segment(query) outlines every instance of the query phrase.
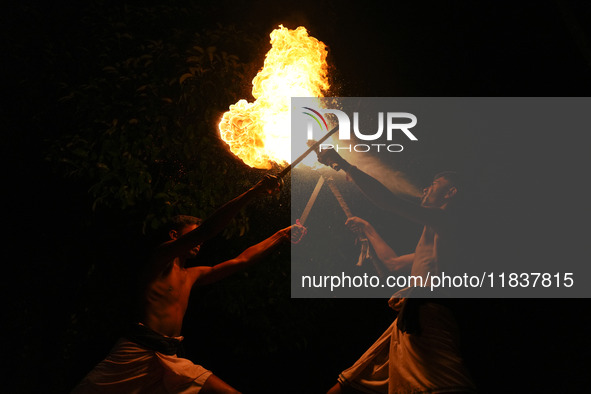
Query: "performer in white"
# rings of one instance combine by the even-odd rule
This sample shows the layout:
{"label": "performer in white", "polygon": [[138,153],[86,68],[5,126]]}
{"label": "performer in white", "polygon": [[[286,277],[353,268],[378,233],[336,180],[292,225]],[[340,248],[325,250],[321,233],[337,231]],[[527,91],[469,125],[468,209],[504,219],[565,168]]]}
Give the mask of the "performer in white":
{"label": "performer in white", "polygon": [[202,393],[237,393],[239,392],[205,368],[179,356],[182,324],[187,309],[191,291],[195,287],[215,282],[260,261],[284,242],[297,243],[306,230],[297,224],[280,230],[261,242],[248,248],[235,258],[213,266],[187,266],[187,261],[198,253],[202,243],[221,231],[242,207],[257,196],[278,191],[281,183],[279,178],[268,176],[252,188],[224,205],[203,222],[198,218],[182,215],[175,217],[166,230],[166,240],[155,248],[141,275],[142,290],[140,296],[140,321],[133,325],[116,344],[108,356],[91,371],[87,375],[74,390],[73,393]]}
{"label": "performer in white", "polygon": [[[352,393],[459,393],[476,392],[475,387],[460,355],[459,347],[458,328],[451,311],[446,305],[445,299],[431,299],[421,298],[422,288],[406,288],[390,298],[389,305],[399,313],[393,323],[375,343],[354,364],[339,375],[337,384],[329,390],[327,394]],[[320,162],[337,170],[344,170],[347,175],[374,204],[423,225],[423,231],[414,253],[399,256],[382,238],[371,224],[357,217],[349,218],[346,223],[352,230],[363,230],[379,258],[391,273],[410,268],[411,275],[424,277],[452,271],[456,256],[456,221],[453,212],[461,189],[456,172],[444,172],[436,175],[431,185],[424,189],[421,204],[414,204],[396,196],[378,181],[346,161],[333,150],[324,150],[318,154]]]}

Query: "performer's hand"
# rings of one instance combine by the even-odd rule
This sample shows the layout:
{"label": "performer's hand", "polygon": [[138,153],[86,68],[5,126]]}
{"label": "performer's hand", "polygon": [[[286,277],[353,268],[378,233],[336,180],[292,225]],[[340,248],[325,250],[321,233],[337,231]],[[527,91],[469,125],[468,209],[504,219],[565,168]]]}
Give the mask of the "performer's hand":
{"label": "performer's hand", "polygon": [[324,148],[316,152],[320,163],[330,167],[337,171],[342,170],[346,171],[352,166],[344,159],[332,148]]}
{"label": "performer's hand", "polygon": [[299,219],[297,219],[295,224],[289,227],[290,231],[290,241],[292,244],[296,244],[300,242],[306,234],[307,233],[307,229],[301,224],[300,225]]}
{"label": "performer's hand", "polygon": [[363,219],[362,219],[358,217],[352,217],[348,219],[347,220],[345,224],[350,230],[356,233],[358,233],[365,230],[369,223]]}
{"label": "performer's hand", "polygon": [[256,191],[262,194],[273,194],[279,192],[283,186],[283,181],[280,177],[272,175],[267,174],[264,178],[257,183],[253,188]]}

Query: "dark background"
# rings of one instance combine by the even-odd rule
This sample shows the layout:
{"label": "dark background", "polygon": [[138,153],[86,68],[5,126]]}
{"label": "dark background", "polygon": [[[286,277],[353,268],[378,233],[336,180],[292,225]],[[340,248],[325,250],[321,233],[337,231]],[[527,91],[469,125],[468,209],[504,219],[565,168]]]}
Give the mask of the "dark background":
{"label": "dark background", "polygon": [[[117,338],[124,314],[113,300],[130,295],[121,289],[129,267],[115,264],[89,271],[89,262],[98,258],[120,262],[122,240],[114,236],[113,223],[125,228],[125,211],[91,211],[92,200],[84,181],[64,177],[51,171],[44,158],[49,144],[61,134],[66,114],[58,110],[55,75],[65,71],[74,77],[85,72],[76,66],[92,62],[93,52],[81,45],[91,33],[80,19],[88,8],[59,1],[44,5],[24,1],[5,6],[2,16],[3,63],[2,146],[6,227],[4,317],[7,366],[3,367],[7,392],[68,392],[107,352]],[[231,24],[262,38],[280,23],[292,28],[304,24],[313,36],[329,45],[334,96],[524,96],[588,96],[591,83],[590,8],[582,1],[542,1],[531,3],[498,2],[483,4],[432,2],[410,5],[397,2],[353,4],[322,1],[289,3],[216,1],[204,6],[195,30],[218,23]],[[219,287],[211,286],[194,292],[184,327],[188,356],[242,391],[256,393],[322,393],[333,384],[339,372],[350,365],[393,320],[385,300],[290,300],[289,283],[279,268],[254,268]],[[571,299],[507,299],[457,300],[465,358],[482,392],[582,392],[589,386],[588,300]],[[504,234],[498,240],[511,243],[528,233],[525,258],[555,257],[557,267],[566,258],[588,263],[588,137],[561,130],[551,135],[539,135],[528,129],[511,141],[512,147],[489,155],[474,174],[487,176],[485,204],[495,212],[504,212],[505,224],[494,229]],[[251,229],[244,237],[231,240],[230,253],[270,234],[288,218],[289,193],[285,190],[279,200],[269,200],[263,214],[260,206],[248,211]],[[416,185],[424,184],[433,172],[448,165],[458,167],[458,159],[424,151],[419,162],[409,162],[404,170]],[[76,41],[75,57],[48,62],[45,52]],[[283,250],[267,263],[272,267],[288,265],[289,250]],[[219,237],[204,251],[219,257],[226,241]],[[489,252],[500,257],[513,250],[501,241]],[[490,138],[491,149],[510,143]],[[261,286],[261,282],[274,281],[274,286]],[[253,170],[253,180],[263,173]]]}

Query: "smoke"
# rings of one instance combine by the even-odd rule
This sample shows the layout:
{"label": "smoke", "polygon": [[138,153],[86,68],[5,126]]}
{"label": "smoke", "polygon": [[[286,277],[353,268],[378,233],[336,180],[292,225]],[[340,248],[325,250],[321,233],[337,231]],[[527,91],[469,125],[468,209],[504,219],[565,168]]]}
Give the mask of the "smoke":
{"label": "smoke", "polygon": [[351,155],[351,157],[346,157],[343,153],[343,157],[351,163],[379,181],[391,191],[396,194],[403,194],[409,197],[418,198],[422,196],[422,191],[416,186],[411,183],[401,171],[395,170],[385,164],[376,157],[366,154]]}

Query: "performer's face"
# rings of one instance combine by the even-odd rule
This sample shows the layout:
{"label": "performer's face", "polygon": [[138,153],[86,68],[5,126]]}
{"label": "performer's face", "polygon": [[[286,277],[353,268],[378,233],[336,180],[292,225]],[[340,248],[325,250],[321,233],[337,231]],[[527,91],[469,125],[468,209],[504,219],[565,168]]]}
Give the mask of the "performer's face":
{"label": "performer's face", "polygon": [[439,177],[434,180],[430,186],[426,187],[423,191],[423,195],[421,205],[427,207],[442,207],[451,197],[451,185],[449,181],[443,177]]}
{"label": "performer's face", "polygon": [[[180,237],[197,228],[198,226],[195,224],[191,224],[183,227],[178,233],[177,237]],[[198,253],[200,249],[201,245],[198,245],[190,250],[189,253],[189,258],[195,257]]]}

